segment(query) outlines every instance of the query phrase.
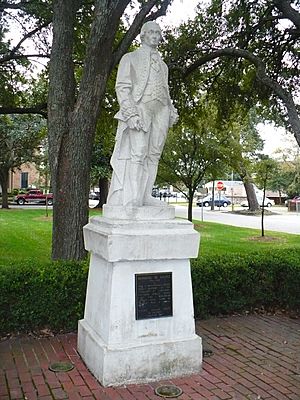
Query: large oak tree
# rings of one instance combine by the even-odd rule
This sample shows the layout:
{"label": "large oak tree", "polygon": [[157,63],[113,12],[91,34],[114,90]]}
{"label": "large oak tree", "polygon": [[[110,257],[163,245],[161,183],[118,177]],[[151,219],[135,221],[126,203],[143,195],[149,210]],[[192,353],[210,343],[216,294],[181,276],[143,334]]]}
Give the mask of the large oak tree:
{"label": "large oak tree", "polygon": [[49,74],[48,123],[49,150],[52,182],[54,198],[52,257],[56,259],[82,259],[85,255],[82,229],[88,220],[88,196],[90,184],[89,179],[92,149],[96,126],[100,111],[100,105],[105,93],[107,81],[112,71],[137,35],[142,24],[147,17],[153,19],[164,14],[171,0],[150,0],[140,2],[140,7],[130,27],[119,43],[115,42],[121,18],[130,2],[129,0],[95,0],[93,4],[90,31],[86,46],[86,52],[80,82],[75,82],[73,57],[76,17],[84,2],[79,0],[53,0],[53,38]]}

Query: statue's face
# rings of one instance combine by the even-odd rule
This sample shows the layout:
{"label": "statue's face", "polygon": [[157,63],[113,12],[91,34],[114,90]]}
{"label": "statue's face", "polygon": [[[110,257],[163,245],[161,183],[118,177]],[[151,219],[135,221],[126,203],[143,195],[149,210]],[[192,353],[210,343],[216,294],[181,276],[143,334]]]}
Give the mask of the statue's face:
{"label": "statue's face", "polygon": [[153,25],[148,26],[146,30],[144,31],[143,42],[144,43],[149,46],[155,48],[156,48],[161,40],[162,37],[160,28],[159,27],[157,24],[153,24]]}

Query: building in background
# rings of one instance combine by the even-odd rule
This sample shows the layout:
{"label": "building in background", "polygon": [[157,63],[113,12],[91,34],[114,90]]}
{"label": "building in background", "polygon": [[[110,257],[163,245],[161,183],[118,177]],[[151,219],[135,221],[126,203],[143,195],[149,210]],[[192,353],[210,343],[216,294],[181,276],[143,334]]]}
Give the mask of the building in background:
{"label": "building in background", "polygon": [[[20,168],[16,168],[14,171],[10,171],[9,176],[8,192],[10,193],[15,189],[26,189],[30,187],[34,188],[38,187],[39,188],[45,186],[45,178],[33,163],[25,163],[27,164],[22,164]],[[0,191],[2,191],[1,186],[0,187]]]}
{"label": "building in background", "polygon": [[[224,187],[220,192],[231,200],[233,204],[238,204],[247,199],[246,193],[244,185],[242,181],[235,181],[218,180],[214,181],[210,181],[203,186],[207,189],[207,194],[212,194],[214,186],[215,194],[217,196],[219,192],[217,189],[217,182],[223,182]],[[280,195],[278,191],[274,191],[266,190],[266,197],[274,200],[276,204],[280,204]],[[254,184],[255,193],[262,196],[263,191]],[[281,194],[281,202],[287,197],[285,194]]]}

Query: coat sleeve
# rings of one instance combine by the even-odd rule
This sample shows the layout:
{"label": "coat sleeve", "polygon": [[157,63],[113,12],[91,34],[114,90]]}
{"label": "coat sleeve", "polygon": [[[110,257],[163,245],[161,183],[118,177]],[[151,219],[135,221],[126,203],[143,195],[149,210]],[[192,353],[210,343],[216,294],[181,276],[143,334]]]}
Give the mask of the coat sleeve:
{"label": "coat sleeve", "polygon": [[138,115],[137,109],[134,102],[132,97],[133,83],[131,68],[131,57],[130,53],[123,56],[120,62],[117,75],[116,86],[116,91],[117,97],[120,107],[120,112],[118,113],[120,117],[124,121],[135,115]]}

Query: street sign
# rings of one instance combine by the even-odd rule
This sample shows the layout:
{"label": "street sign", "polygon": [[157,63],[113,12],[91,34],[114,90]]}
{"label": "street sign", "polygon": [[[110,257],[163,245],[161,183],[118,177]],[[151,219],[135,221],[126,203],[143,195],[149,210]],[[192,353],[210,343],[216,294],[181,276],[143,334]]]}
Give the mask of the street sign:
{"label": "street sign", "polygon": [[222,181],[218,181],[216,185],[217,189],[221,191],[222,190],[224,189],[224,183]]}

